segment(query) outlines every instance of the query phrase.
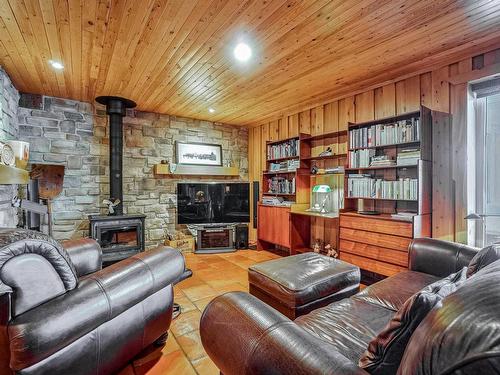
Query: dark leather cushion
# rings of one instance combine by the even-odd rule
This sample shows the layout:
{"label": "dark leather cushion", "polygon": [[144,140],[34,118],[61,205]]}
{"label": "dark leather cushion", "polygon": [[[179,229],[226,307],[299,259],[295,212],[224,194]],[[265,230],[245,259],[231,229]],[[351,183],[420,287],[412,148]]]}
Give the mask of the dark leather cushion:
{"label": "dark leather cushion", "polygon": [[319,338],[333,345],[337,351],[355,363],[357,363],[371,339],[377,335],[384,327],[394,314],[394,311],[360,300],[352,298],[345,299],[322,308],[317,309],[306,315],[297,318],[294,322],[314,336]]}
{"label": "dark leather cushion", "polygon": [[24,254],[36,254],[45,258],[52,266],[58,274],[63,283],[66,290],[70,290],[75,288],[77,284],[77,276],[76,271],[67,253],[62,246],[50,237],[42,233],[34,231],[22,229],[0,229],[0,268],[13,257]]}
{"label": "dark leather cushion", "polygon": [[102,251],[99,244],[94,239],[84,238],[85,239],[71,240],[62,242],[61,244],[68,254],[72,262],[79,277],[81,277],[98,271],[102,269]]}
{"label": "dark leather cushion", "polygon": [[426,287],[408,299],[383,330],[369,343],[368,348],[359,361],[359,365],[371,374],[378,375],[387,375],[396,374],[408,342],[416,328],[432,309],[438,306],[445,297],[457,290],[466,280],[466,270],[465,266],[462,270],[430,285]]}
{"label": "dark leather cushion", "polygon": [[288,307],[294,308],[331,295],[359,285],[360,277],[359,268],[351,264],[316,253],[307,253],[265,262],[250,267],[248,272],[249,282],[268,294],[274,297]]}
{"label": "dark leather cushion", "polygon": [[476,273],[481,269],[496,261],[500,259],[500,244],[493,244],[486,247],[479,251],[473,258],[470,262],[467,269],[467,277],[469,277]]}
{"label": "dark leather cushion", "polygon": [[497,261],[482,269],[471,277],[455,292],[444,299],[440,308],[432,311],[422,322],[414,333],[408,345],[409,350],[405,352],[397,375],[430,375],[435,374],[458,375],[489,375],[500,374],[500,261]]}
{"label": "dark leather cushion", "polygon": [[380,281],[365,288],[352,298],[361,300],[393,310],[394,312],[399,310],[407,300],[408,298],[428,285],[439,280],[441,278],[424,273],[412,271],[403,271],[393,276]]}
{"label": "dark leather cushion", "polygon": [[409,247],[409,269],[415,271],[433,275],[442,278],[446,277],[452,273],[460,271],[463,267],[467,267],[472,258],[476,255],[479,249],[462,244],[441,240],[430,238],[419,238],[413,240]]}

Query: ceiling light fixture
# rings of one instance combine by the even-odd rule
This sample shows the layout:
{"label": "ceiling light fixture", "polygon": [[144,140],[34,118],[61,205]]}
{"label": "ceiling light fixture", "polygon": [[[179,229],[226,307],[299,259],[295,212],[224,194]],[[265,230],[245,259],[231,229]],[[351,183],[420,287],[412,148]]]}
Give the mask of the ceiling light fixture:
{"label": "ceiling light fixture", "polygon": [[64,65],[61,62],[53,60],[49,60],[49,64],[55,69],[60,70],[64,69]]}
{"label": "ceiling light fixture", "polygon": [[209,109],[208,107],[208,111],[211,113],[214,113],[215,111],[215,109],[210,107]]}
{"label": "ceiling light fixture", "polygon": [[252,55],[252,50],[248,44],[244,43],[238,43],[235,48],[234,51],[234,55],[237,60],[244,62],[248,61]]}

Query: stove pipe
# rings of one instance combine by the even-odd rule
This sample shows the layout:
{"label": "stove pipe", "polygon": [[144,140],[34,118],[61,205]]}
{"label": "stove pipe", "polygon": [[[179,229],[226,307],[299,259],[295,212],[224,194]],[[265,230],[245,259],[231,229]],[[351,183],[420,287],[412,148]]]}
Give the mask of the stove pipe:
{"label": "stove pipe", "polygon": [[110,200],[114,201],[119,198],[120,203],[114,207],[115,215],[123,215],[123,187],[122,183],[123,159],[123,118],[126,114],[126,109],[135,107],[136,103],[131,100],[114,96],[100,96],[95,99],[100,104],[106,105],[106,112],[109,116],[109,151],[110,171],[109,175],[110,181]]}

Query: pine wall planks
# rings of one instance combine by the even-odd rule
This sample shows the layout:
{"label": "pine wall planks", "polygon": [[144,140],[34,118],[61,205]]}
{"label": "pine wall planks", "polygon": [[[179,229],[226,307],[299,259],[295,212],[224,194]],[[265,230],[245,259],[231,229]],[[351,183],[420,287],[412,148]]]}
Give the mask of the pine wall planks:
{"label": "pine wall planks", "polygon": [[[433,199],[433,212],[440,213],[433,216],[433,237],[442,239],[466,242],[466,223],[463,218],[466,211],[466,172],[464,151],[466,147],[466,122],[464,118],[464,107],[465,99],[461,100],[458,95],[466,93],[466,86],[454,86],[449,83],[449,79],[456,75],[470,72],[500,62],[500,48],[438,69],[393,82],[388,84],[296,113],[285,115],[280,119],[254,127],[250,135],[249,160],[251,181],[260,181],[261,174],[265,166],[265,144],[267,140],[275,140],[294,136],[300,132],[316,134],[338,130],[347,129],[348,122],[366,121],[417,110],[422,105],[436,111],[452,113],[453,119],[451,134],[452,144],[442,148],[446,152],[451,152],[454,165],[450,166],[450,176],[440,179],[439,186],[434,186],[433,193],[437,199]],[[317,219],[312,228],[313,236],[323,236],[332,231],[322,219]],[[251,238],[256,239],[256,232],[251,230]]]}

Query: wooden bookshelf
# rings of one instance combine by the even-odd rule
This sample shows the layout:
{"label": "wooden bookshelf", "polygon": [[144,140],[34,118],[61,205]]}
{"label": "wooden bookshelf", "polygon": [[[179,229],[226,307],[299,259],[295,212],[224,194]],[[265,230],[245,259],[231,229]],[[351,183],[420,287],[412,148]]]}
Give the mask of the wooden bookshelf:
{"label": "wooden bookshelf", "polygon": [[[344,209],[340,216],[340,239],[339,243],[340,259],[357,265],[364,270],[388,277],[407,268],[408,262],[408,245],[413,238],[431,236],[432,192],[432,143],[432,113],[428,108],[422,107],[418,111],[367,122],[349,124],[349,138],[352,130],[372,127],[374,125],[387,125],[414,118],[419,118],[419,139],[407,142],[397,142],[390,144],[365,147],[349,147],[348,153],[365,149],[375,150],[375,156],[387,155],[394,160],[402,150],[418,148],[420,157],[416,164],[360,167],[348,165],[345,174]],[[350,174],[366,174],[375,179],[381,179],[385,181],[395,181],[401,178],[409,178],[417,181],[416,199],[405,199],[349,196],[348,180]],[[413,213],[410,221],[406,221],[390,216],[394,213],[403,211]],[[363,210],[380,212],[377,216],[358,214],[359,202],[363,203]]]}

